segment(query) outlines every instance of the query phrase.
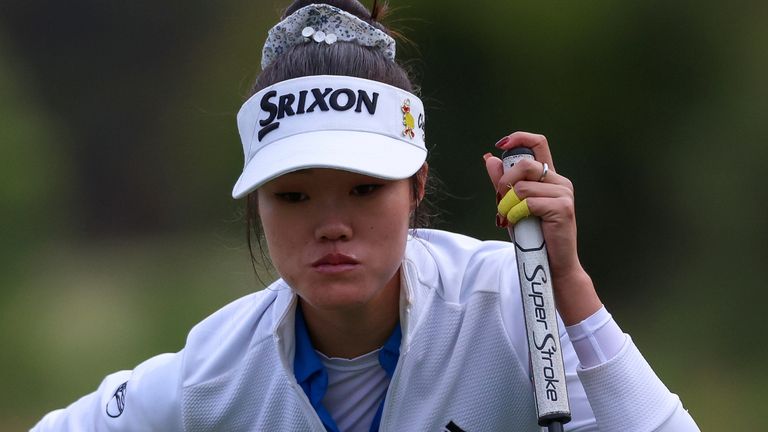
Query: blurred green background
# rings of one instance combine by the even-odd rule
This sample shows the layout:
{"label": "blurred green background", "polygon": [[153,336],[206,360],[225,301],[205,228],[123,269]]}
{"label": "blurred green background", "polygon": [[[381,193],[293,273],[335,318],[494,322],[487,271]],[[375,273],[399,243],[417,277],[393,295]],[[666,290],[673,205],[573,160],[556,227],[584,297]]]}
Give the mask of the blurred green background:
{"label": "blurred green background", "polygon": [[[560,173],[572,179],[576,188],[581,256],[603,299],[670,388],[679,394],[704,431],[755,430],[752,418],[767,402],[766,354],[760,339],[768,326],[762,314],[767,296],[762,277],[768,260],[767,193],[763,184],[768,158],[768,1],[535,2],[394,0],[390,23],[414,42],[399,45],[399,58],[414,72],[429,113],[427,125],[431,167],[444,181],[441,227],[483,238],[505,238],[494,226],[494,199],[480,158],[500,137],[519,129],[547,135]],[[226,303],[263,286],[251,268],[245,243],[241,204],[229,196],[243,163],[235,122],[236,112],[258,70],[264,36],[288,2],[251,0],[137,2],[1,0],[0,19],[0,430],[27,430],[45,413],[95,389],[106,373],[132,367],[151,355],[180,349],[191,326]]]}

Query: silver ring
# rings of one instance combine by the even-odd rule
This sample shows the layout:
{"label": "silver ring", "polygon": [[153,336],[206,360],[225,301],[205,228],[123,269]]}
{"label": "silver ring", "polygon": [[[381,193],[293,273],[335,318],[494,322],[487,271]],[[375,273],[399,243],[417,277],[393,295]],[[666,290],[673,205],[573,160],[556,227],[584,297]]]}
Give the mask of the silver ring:
{"label": "silver ring", "polygon": [[547,163],[545,161],[543,164],[543,168],[542,173],[538,181],[541,182],[544,180],[547,175],[549,171],[549,167]]}

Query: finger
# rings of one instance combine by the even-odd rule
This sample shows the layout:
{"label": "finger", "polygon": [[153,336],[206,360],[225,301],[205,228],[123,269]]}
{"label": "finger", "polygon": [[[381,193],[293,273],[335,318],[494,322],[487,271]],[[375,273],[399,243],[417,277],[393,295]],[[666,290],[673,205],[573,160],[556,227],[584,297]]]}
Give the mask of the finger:
{"label": "finger", "polygon": [[[488,175],[493,185],[496,186],[500,177],[503,175],[503,165],[502,161],[498,158],[493,156],[489,153],[487,153],[483,156],[484,158],[485,164]],[[501,189],[495,188],[499,191]]]}
{"label": "finger", "polygon": [[524,158],[519,160],[498,179],[497,184],[497,190],[504,190],[503,187],[513,186],[520,181],[534,181],[539,182],[540,178],[542,183],[557,184],[573,189],[570,180],[550,170],[542,179],[544,167],[542,163],[536,161],[528,158]]}
{"label": "finger", "polygon": [[511,224],[515,224],[522,219],[531,215],[530,210],[528,206],[527,199],[524,199],[512,208],[507,214],[507,219]]}
{"label": "finger", "polygon": [[573,200],[566,197],[556,197],[552,198],[544,197],[531,197],[524,200],[528,203],[528,207],[531,214],[539,217],[544,221],[562,221],[573,220],[575,217],[575,208]]}
{"label": "finger", "polygon": [[558,184],[550,184],[541,182],[529,181],[519,181],[514,186],[514,190],[518,198],[522,199],[534,197],[557,198],[563,197],[572,200],[574,199],[574,193],[572,189],[564,185]]}
{"label": "finger", "polygon": [[[521,219],[530,215],[542,217],[557,214],[569,217],[573,215],[575,206],[571,191],[564,187],[557,185],[549,185],[536,182],[522,182],[515,186],[521,190],[520,196],[524,198],[512,206],[502,208],[499,205],[499,213],[507,216],[507,220],[514,225]],[[528,194],[529,190],[524,186],[530,186],[535,190],[536,194]]]}
{"label": "finger", "polygon": [[521,202],[521,200],[516,193],[514,189],[510,189],[506,194],[500,201],[497,206],[499,214],[504,215],[508,214],[511,209]]}
{"label": "finger", "polygon": [[550,170],[554,171],[554,165],[547,139],[544,135],[529,133],[530,132],[517,131],[501,139],[495,146],[500,149],[506,150],[518,147],[526,147],[531,149],[534,153],[534,158],[541,163],[545,162],[549,165]]}

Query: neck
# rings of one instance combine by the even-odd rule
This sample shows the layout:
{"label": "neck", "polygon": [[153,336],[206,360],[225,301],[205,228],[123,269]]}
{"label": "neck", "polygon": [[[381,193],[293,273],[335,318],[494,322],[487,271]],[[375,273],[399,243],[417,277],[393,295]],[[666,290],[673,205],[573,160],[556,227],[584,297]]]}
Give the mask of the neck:
{"label": "neck", "polygon": [[390,283],[374,298],[366,304],[339,310],[324,310],[315,308],[299,297],[303,314],[314,348],[329,357],[335,357],[351,359],[373,351],[383,346],[393,331],[399,320],[400,277],[398,272]]}

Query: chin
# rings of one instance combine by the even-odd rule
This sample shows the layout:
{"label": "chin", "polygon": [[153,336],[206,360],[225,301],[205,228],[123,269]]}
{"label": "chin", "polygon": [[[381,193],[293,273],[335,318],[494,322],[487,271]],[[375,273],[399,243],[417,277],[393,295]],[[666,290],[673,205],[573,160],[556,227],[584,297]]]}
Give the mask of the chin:
{"label": "chin", "polygon": [[365,306],[370,302],[370,298],[362,298],[358,295],[341,295],[337,296],[331,296],[318,299],[307,299],[315,308],[331,311],[335,310],[339,311],[359,308]]}
{"label": "chin", "polygon": [[323,287],[322,292],[307,293],[299,294],[305,301],[315,308],[325,310],[336,310],[355,309],[367,305],[376,296],[372,293],[361,292],[358,284],[354,286],[329,286]]}

